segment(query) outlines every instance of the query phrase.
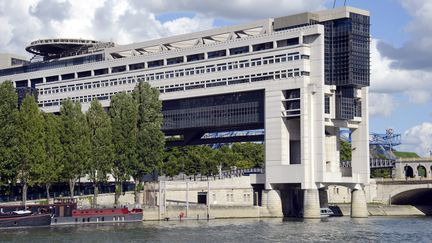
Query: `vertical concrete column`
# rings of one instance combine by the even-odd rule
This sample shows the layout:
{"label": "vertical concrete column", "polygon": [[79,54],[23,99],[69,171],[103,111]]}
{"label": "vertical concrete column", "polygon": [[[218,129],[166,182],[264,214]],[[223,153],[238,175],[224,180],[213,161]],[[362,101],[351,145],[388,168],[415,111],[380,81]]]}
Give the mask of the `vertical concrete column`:
{"label": "vertical concrete column", "polygon": [[264,190],[262,193],[262,205],[266,207],[267,207],[268,210],[271,215],[272,213],[272,216],[278,216],[282,214],[282,204],[280,194],[280,192],[276,190]]}
{"label": "vertical concrete column", "polygon": [[306,219],[316,218],[320,218],[320,207],[319,194],[317,189],[305,189],[304,191],[303,212],[303,217]]}
{"label": "vertical concrete column", "polygon": [[358,189],[353,189],[351,195],[351,217],[354,218],[366,218],[368,217],[368,213],[366,199],[364,190],[362,188]]}

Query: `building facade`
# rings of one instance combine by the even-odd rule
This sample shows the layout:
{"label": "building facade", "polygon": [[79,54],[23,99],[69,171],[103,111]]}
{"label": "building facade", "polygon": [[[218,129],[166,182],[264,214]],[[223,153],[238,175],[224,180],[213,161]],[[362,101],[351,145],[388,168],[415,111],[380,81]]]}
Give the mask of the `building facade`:
{"label": "building facade", "polygon": [[[39,108],[47,112],[59,112],[61,103],[65,99],[81,102],[84,110],[88,109],[91,100],[98,99],[105,107],[109,106],[111,96],[119,92],[131,92],[138,82],[147,82],[160,90],[160,97],[163,101],[164,131],[167,136],[176,136],[175,145],[204,144],[210,142],[205,140],[203,135],[210,132],[265,129],[265,136],[229,138],[225,141],[253,141],[262,139],[265,143],[265,175],[252,177],[252,184],[263,189],[263,205],[283,211],[285,216],[319,217],[319,209],[326,204],[326,188],[331,185],[343,185],[352,189],[353,216],[367,216],[364,188],[369,179],[368,121],[369,51],[369,12],[344,6],[341,8],[263,20],[248,24],[205,31],[126,45],[115,45],[97,42],[87,42],[79,46],[78,40],[64,39],[40,40],[33,43],[26,49],[44,56],[43,61],[0,70],[0,80],[13,80],[17,88],[32,87],[37,89]],[[339,128],[349,128],[352,132],[352,165],[349,171],[341,171],[339,159]],[[51,48],[60,44],[64,45],[60,50]]]}

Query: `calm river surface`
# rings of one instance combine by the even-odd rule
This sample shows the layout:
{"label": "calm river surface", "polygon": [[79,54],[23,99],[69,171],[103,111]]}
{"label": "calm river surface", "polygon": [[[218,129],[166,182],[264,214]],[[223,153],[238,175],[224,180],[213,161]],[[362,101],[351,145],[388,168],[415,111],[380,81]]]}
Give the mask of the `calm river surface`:
{"label": "calm river surface", "polygon": [[432,217],[417,218],[373,217],[366,219],[352,219],[347,217],[319,220],[295,221],[284,221],[280,219],[233,219],[227,220],[193,221],[144,222],[136,223],[75,226],[63,226],[35,228],[11,229],[0,229],[0,242],[93,242],[221,242],[320,242],[324,241],[331,242],[432,242]]}

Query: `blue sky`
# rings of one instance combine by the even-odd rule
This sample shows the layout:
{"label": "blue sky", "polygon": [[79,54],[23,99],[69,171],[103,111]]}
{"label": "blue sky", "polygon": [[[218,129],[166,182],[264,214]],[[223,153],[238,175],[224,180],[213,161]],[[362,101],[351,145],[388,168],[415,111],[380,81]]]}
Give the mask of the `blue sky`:
{"label": "blue sky", "polygon": [[[183,0],[179,1],[161,0],[36,0],[18,1],[0,0],[0,52],[8,52],[25,54],[24,47],[34,39],[58,37],[84,38],[109,41],[124,44],[242,23],[270,17],[276,17],[302,12],[319,10],[333,7],[333,0]],[[371,15],[371,81],[369,105],[370,111],[370,132],[385,132],[385,128],[393,128],[395,132],[403,134],[403,145],[399,146],[400,150],[414,151],[427,156],[432,147],[432,23],[432,0],[347,0],[347,5],[369,10]],[[342,6],[344,1],[338,0],[335,6]]]}

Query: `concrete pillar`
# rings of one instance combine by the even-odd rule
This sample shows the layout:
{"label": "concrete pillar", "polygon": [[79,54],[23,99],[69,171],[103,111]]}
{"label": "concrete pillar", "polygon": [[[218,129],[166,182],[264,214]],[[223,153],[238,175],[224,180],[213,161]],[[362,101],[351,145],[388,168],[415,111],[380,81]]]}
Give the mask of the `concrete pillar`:
{"label": "concrete pillar", "polygon": [[368,217],[368,213],[366,200],[365,193],[363,189],[353,189],[351,195],[351,217],[354,218],[366,218]]}
{"label": "concrete pillar", "polygon": [[306,189],[304,190],[303,211],[303,218],[307,219],[316,218],[320,218],[320,209],[319,194],[317,189]]}
{"label": "concrete pillar", "polygon": [[267,207],[268,210],[273,216],[277,216],[282,214],[282,205],[281,201],[280,192],[276,190],[263,190],[262,195],[262,206]]}

